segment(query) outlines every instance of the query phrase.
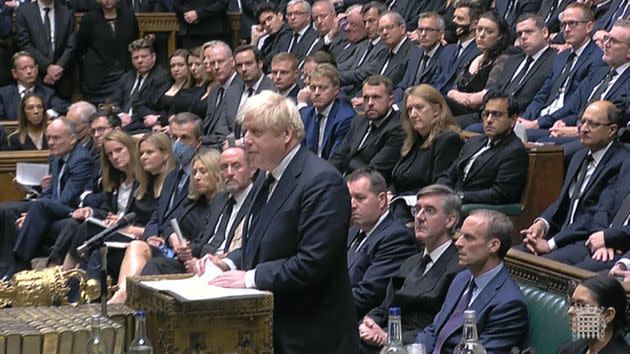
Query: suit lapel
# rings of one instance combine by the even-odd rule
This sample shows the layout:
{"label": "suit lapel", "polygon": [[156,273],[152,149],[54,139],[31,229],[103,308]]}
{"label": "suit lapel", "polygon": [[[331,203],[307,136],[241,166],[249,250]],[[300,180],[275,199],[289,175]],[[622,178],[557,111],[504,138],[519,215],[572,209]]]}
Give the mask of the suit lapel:
{"label": "suit lapel", "polygon": [[623,73],[606,94],[604,98],[606,99],[610,99],[619,89],[624,88],[627,90],[629,85],[628,84],[630,74],[630,70],[625,70]]}
{"label": "suit lapel", "polygon": [[229,194],[227,193],[222,193],[213,199],[211,210],[209,214],[203,235],[200,242],[202,247],[209,242],[214,233],[216,226],[221,215],[228,198]]}
{"label": "suit lapel", "polygon": [[249,208],[252,203],[253,198],[254,194],[254,187],[249,192],[245,199],[234,220],[231,226],[226,235],[227,241],[226,245],[230,245],[234,237],[236,230],[241,223],[245,217],[245,215],[249,212]]}
{"label": "suit lapel", "polygon": [[457,257],[457,252],[454,245],[452,243],[444,252],[440,257],[425,274],[421,277],[422,281],[420,281],[412,286],[417,290],[413,291],[418,293],[418,297],[433,290],[438,283],[438,280],[442,277],[444,273],[447,269],[449,263],[453,257]]}
{"label": "suit lapel", "polygon": [[354,155],[357,151],[364,149],[367,144],[367,139],[366,142],[361,149],[359,149],[359,145],[361,144],[361,141],[367,132],[369,128],[369,122],[367,118],[360,118],[361,120],[357,125],[359,126],[358,127],[357,131],[361,133],[353,137],[354,139],[350,155]]}
{"label": "suit lapel", "polygon": [[[462,157],[460,160],[459,166],[460,170],[463,170],[465,166],[473,155],[479,151],[486,143],[488,139],[479,139],[478,141],[472,142],[470,148],[464,149],[462,152]],[[470,171],[469,174],[470,176]]]}
{"label": "suit lapel", "polygon": [[588,181],[588,182],[582,194],[585,195],[588,191],[598,179],[600,175],[604,169],[608,164],[608,162],[616,152],[617,148],[616,142],[613,143],[599,162],[596,167]]}

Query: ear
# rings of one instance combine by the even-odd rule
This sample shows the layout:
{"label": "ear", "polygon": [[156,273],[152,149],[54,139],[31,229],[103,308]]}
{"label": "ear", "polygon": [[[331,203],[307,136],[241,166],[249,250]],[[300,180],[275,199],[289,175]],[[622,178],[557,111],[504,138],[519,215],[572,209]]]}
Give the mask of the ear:
{"label": "ear", "polygon": [[501,244],[500,240],[496,238],[494,238],[490,240],[490,244],[489,248],[490,252],[495,253],[493,254],[498,254]]}
{"label": "ear", "polygon": [[387,192],[382,192],[378,194],[379,203],[379,207],[382,209],[387,209],[388,207],[388,203]]}
{"label": "ear", "polygon": [[604,311],[602,314],[604,320],[607,324],[612,322],[614,319],[616,315],[616,311],[615,308],[611,307],[604,309]]}
{"label": "ear", "polygon": [[455,227],[456,219],[457,219],[455,215],[453,214],[448,214],[446,220],[446,228],[450,230],[453,230]]}

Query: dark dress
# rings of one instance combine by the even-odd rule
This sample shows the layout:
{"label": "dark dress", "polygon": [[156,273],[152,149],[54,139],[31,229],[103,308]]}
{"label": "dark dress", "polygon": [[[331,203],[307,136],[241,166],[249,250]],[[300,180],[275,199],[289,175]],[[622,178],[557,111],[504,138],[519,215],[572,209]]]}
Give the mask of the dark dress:
{"label": "dark dress", "polygon": [[[622,335],[616,335],[608,342],[606,346],[601,349],[598,354],[611,354],[630,353],[630,346],[624,339]],[[587,342],[584,338],[576,341],[572,341],[566,344],[558,350],[558,354],[586,354],[588,349]]]}
{"label": "dark dress", "polygon": [[[8,136],[8,150],[12,151],[27,150],[41,150],[37,148],[28,134],[26,135],[24,144],[20,143],[19,136],[18,132],[15,132]],[[47,141],[45,135],[42,138],[42,150],[47,150],[48,148]]]}
{"label": "dark dress", "polygon": [[[202,96],[205,91],[205,88],[197,87],[193,87],[189,88],[181,88],[176,94],[172,96],[164,94],[159,100],[157,104],[157,108],[160,116],[160,124],[164,126],[168,125],[168,121],[169,117],[175,114],[183,112],[188,112],[190,107]],[[202,118],[205,116],[200,116],[198,117]]]}
{"label": "dark dress", "polygon": [[199,87],[199,91],[196,94],[189,107],[187,111],[193,113],[202,119],[206,117],[208,105],[207,97],[203,97],[207,90],[207,86],[202,86],[204,87]]}

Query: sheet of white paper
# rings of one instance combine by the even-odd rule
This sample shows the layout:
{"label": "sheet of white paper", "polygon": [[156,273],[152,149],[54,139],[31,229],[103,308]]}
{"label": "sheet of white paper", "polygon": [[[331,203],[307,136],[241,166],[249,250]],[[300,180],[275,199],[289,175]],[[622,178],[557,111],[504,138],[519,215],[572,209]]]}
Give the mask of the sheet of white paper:
{"label": "sheet of white paper", "polygon": [[40,185],[42,178],[48,175],[48,170],[49,166],[46,164],[42,164],[26,163],[18,162],[16,165],[16,180],[19,184],[27,186],[36,186]]}
{"label": "sheet of white paper", "polygon": [[161,291],[165,291],[176,295],[190,301],[214,299],[252,295],[259,295],[266,294],[267,292],[254,289],[240,289],[224,288],[208,285],[208,280],[204,277],[193,276],[189,278],[170,280],[146,281],[141,282],[142,285]]}

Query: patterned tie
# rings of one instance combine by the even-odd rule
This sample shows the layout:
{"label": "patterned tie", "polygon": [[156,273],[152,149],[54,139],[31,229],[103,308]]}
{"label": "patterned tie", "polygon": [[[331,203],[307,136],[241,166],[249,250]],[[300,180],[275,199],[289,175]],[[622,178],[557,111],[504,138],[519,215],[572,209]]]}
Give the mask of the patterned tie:
{"label": "patterned tie", "polygon": [[436,345],[433,353],[438,354],[442,353],[442,347],[452,332],[453,333],[463,322],[463,312],[467,309],[476,285],[474,279],[471,279],[466,289],[455,307],[448,320],[445,324],[439,331],[436,338]]}
{"label": "patterned tie", "polygon": [[571,224],[573,220],[576,207],[576,202],[581,198],[583,191],[583,186],[587,173],[589,164],[593,161],[593,156],[589,153],[584,160],[581,166],[580,172],[577,179],[573,189],[573,192],[570,199],[569,212],[565,222],[565,226]]}

